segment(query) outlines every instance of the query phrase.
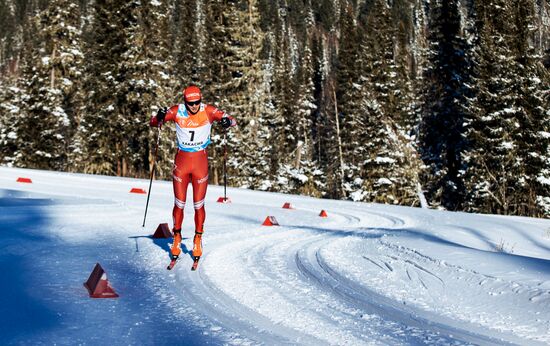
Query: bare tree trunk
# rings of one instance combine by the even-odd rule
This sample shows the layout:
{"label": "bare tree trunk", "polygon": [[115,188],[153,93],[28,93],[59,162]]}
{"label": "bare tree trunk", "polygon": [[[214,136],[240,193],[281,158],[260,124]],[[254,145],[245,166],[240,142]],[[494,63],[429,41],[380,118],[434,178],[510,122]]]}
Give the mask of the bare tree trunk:
{"label": "bare tree trunk", "polygon": [[55,85],[55,70],[53,62],[54,62],[56,55],[56,45],[54,45],[52,53],[50,62],[52,66],[51,67],[51,73],[50,77],[51,79],[50,84],[50,88],[53,89]]}
{"label": "bare tree trunk", "polygon": [[302,149],[304,143],[302,141],[298,141],[297,147],[296,150],[296,155],[295,168],[298,169],[300,168],[301,159]]}
{"label": "bare tree trunk", "polygon": [[214,175],[213,180],[213,184],[215,185],[219,185],[219,175],[218,170],[216,167],[213,171]]}
{"label": "bare tree trunk", "polygon": [[128,167],[127,162],[125,158],[123,158],[122,161],[122,176],[124,177],[128,176]]}
{"label": "bare tree trunk", "polygon": [[337,133],[338,147],[339,152],[340,168],[340,185],[342,196],[345,196],[344,183],[344,165],[343,158],[342,143],[340,133],[340,129],[338,113],[338,108],[335,90],[334,86],[333,89],[334,105],[335,115],[336,129]]}
{"label": "bare tree trunk", "polygon": [[429,209],[430,207],[425,196],[423,192],[422,187],[420,183],[420,181],[418,178],[417,185],[417,194],[420,202],[421,208],[425,209]]}
{"label": "bare tree trunk", "polygon": [[218,155],[216,150],[212,150],[212,162],[214,162],[217,164],[213,165],[212,164],[213,182],[211,182],[215,185],[219,185],[219,174],[218,172],[219,168]]}

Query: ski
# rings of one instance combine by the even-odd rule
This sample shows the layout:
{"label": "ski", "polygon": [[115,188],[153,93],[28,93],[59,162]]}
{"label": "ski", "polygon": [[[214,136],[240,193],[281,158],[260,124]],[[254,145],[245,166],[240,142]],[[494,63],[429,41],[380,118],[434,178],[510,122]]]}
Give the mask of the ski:
{"label": "ski", "polygon": [[[198,268],[198,264],[200,259],[200,256],[195,256],[194,259],[193,264],[191,268],[192,271],[194,271]],[[172,258],[170,263],[167,267],[167,270],[172,270],[176,264],[178,259],[177,256],[176,258]]]}
{"label": "ski", "polygon": [[167,266],[167,270],[172,270],[176,263],[178,259],[178,257],[173,257],[171,260],[170,264]]}
{"label": "ski", "polygon": [[200,257],[201,256],[195,256],[194,259],[193,266],[192,264],[191,270],[194,271],[197,269]]}

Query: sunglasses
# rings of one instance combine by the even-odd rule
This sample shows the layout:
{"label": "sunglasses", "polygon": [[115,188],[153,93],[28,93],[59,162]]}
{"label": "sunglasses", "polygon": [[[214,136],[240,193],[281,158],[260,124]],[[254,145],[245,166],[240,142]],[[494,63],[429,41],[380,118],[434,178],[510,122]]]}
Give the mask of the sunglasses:
{"label": "sunglasses", "polygon": [[197,100],[197,101],[190,102],[186,102],[187,105],[191,106],[195,106],[200,104],[201,102],[201,100]]}

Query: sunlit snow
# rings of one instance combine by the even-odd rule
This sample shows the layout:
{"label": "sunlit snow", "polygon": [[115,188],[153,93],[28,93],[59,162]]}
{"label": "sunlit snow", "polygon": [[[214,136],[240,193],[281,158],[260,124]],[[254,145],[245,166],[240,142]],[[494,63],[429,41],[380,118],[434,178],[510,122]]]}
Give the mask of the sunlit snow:
{"label": "sunlit snow", "polygon": [[[2,274],[0,289],[0,344],[202,345],[207,344],[249,345],[254,344],[347,345],[500,345],[504,344],[541,345],[550,343],[550,220],[458,213],[416,208],[327,200],[231,188],[226,191],[232,203],[215,203],[223,193],[223,186],[208,186],[203,257],[197,272],[190,271],[193,224],[193,203],[187,203],[183,232],[183,257],[172,271],[167,271],[171,239],[154,239],[150,237],[161,222],[170,224],[173,199],[171,182],[153,181],[146,224],[142,225],[147,195],[130,193],[131,188],[149,189],[148,180],[61,173],[0,167],[0,262]],[[120,297],[116,299],[91,299],[83,285],[97,262],[105,269],[109,282]],[[281,226],[261,226],[266,216],[274,216]],[[20,177],[32,178],[31,184],[15,181]],[[281,208],[288,201],[295,209]],[[329,217],[318,216],[323,209]]]}

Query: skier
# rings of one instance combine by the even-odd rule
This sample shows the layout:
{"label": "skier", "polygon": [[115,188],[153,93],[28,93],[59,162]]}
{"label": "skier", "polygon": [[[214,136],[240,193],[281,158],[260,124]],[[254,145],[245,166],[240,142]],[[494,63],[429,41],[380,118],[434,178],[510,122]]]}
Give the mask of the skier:
{"label": "skier", "polygon": [[150,127],[160,127],[164,122],[173,121],[176,125],[176,134],[178,149],[175,158],[173,170],[173,185],[175,200],[173,211],[173,225],[174,241],[171,248],[171,262],[167,269],[172,269],[176,262],[181,252],[180,244],[182,239],[181,232],[188,185],[190,181],[193,189],[195,232],[193,243],[193,249],[194,265],[191,269],[195,270],[202,252],[202,235],[204,231],[205,211],[204,203],[208,182],[208,161],[206,149],[210,142],[210,132],[213,121],[219,121],[224,129],[236,126],[236,120],[214,106],[202,103],[202,95],[200,90],[197,86],[191,85],[183,90],[184,104],[175,105],[169,108],[162,108],[150,119]]}

